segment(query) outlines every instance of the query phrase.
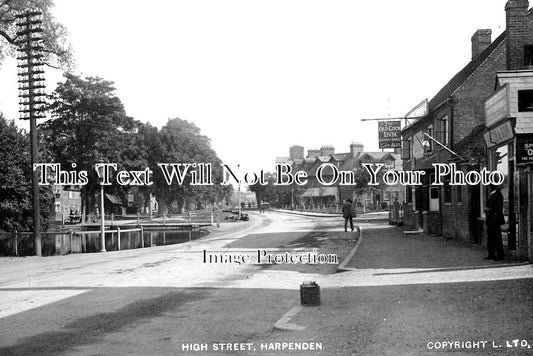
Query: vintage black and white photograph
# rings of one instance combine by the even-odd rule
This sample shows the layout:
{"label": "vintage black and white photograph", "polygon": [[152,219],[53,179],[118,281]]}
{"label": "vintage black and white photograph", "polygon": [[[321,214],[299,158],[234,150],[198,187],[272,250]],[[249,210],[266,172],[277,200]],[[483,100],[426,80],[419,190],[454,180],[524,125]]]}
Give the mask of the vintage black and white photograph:
{"label": "vintage black and white photograph", "polygon": [[153,0],[0,0],[0,355],[440,355],[533,355],[533,4],[526,0]]}

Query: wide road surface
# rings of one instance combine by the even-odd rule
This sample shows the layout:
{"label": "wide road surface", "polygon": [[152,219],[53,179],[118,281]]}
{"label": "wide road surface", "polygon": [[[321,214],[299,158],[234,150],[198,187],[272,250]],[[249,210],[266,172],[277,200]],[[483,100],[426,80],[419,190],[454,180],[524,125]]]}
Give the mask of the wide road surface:
{"label": "wide road surface", "polygon": [[[337,265],[266,265],[227,263],[204,263],[204,250],[219,255],[256,254],[258,249],[267,249],[272,252],[317,250],[338,255],[340,262],[356,244],[359,233],[344,233],[341,219],[310,217],[272,213],[262,215],[253,213],[250,222],[227,223],[204,239],[183,244],[125,251],[40,258],[5,258],[1,260],[0,289],[0,355],[53,355],[57,354],[80,355],[161,355],[192,354],[196,348],[210,347],[201,354],[226,354],[212,349],[221,342],[219,349],[238,348],[242,354],[288,354],[290,351],[262,350],[267,344],[290,340],[310,344],[317,338],[330,342],[328,349],[318,354],[344,353],[353,348],[349,329],[334,337],[313,329],[311,324],[321,319],[328,325],[327,310],[322,309],[322,315],[312,315],[294,308],[300,304],[299,286],[303,281],[312,280],[319,282],[322,290],[351,295],[349,287],[410,285],[424,283],[475,282],[524,279],[533,275],[530,266],[466,270],[420,272],[419,268],[401,269],[359,268],[335,274]],[[278,330],[273,327],[290,310],[311,333]],[[380,226],[363,223],[363,227],[376,228]],[[338,337],[339,346],[330,344]],[[361,350],[369,345],[358,345],[356,349]],[[338,315],[328,323],[342,318]]]}

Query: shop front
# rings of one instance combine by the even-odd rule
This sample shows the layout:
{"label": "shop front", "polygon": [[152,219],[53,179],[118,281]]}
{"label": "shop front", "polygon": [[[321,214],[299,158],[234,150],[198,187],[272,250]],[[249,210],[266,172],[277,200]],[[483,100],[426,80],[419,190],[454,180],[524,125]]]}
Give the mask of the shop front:
{"label": "shop front", "polygon": [[517,228],[518,234],[517,249],[518,257],[523,260],[528,260],[533,263],[533,246],[532,242],[533,230],[533,145],[533,134],[527,134],[525,135],[516,135],[515,142],[516,161],[515,184],[515,208],[517,219]]}
{"label": "shop front", "polygon": [[[492,170],[497,170],[503,173],[505,178],[501,191],[504,197],[504,212],[506,223],[502,228],[504,244],[508,247],[511,257],[519,260],[533,262],[533,249],[532,245],[533,225],[533,80],[533,71],[514,71],[498,72],[497,77],[497,89],[494,93],[485,103],[486,120],[485,124],[487,129],[484,137],[487,149],[488,166]],[[485,198],[483,204],[487,203]]]}
{"label": "shop front", "polygon": [[[506,222],[502,227],[504,246],[507,246],[510,253],[514,255],[516,250],[517,222],[514,208],[515,204],[514,185],[515,185],[514,174],[515,169],[514,144],[514,135],[512,125],[509,119],[493,127],[489,128],[489,131],[485,135],[485,140],[487,147],[489,170],[501,172],[505,178],[503,183],[500,187],[504,199],[503,210]],[[486,199],[489,195],[489,187],[484,187],[484,194],[485,199],[482,203],[483,209],[486,205]]]}

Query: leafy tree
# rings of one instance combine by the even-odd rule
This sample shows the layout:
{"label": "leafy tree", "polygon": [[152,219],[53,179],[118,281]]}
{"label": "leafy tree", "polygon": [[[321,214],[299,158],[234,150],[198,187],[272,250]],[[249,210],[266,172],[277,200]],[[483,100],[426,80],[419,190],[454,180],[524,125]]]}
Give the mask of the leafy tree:
{"label": "leafy tree", "polygon": [[17,47],[16,43],[17,39],[16,13],[31,8],[37,8],[41,10],[43,14],[43,31],[45,62],[51,65],[51,62],[57,62],[62,68],[69,68],[73,63],[72,47],[67,43],[67,30],[62,24],[58,23],[51,13],[51,10],[54,5],[53,0],[0,0],[0,65],[7,56],[15,56]]}
{"label": "leafy tree", "polygon": [[[20,231],[31,230],[32,226],[29,222],[32,218],[32,176],[30,150],[30,140],[28,135],[24,131],[19,129],[13,121],[7,121],[0,112],[0,230],[9,231]],[[53,208],[53,196],[51,190],[41,186],[40,191],[40,198],[42,227],[47,228],[50,224],[54,213]]]}
{"label": "leafy tree", "polygon": [[[154,172],[154,187],[156,196],[163,204],[163,209],[177,202],[179,214],[190,202],[195,201],[201,206],[205,201],[212,202],[217,202],[231,195],[231,188],[226,186],[219,186],[222,179],[221,161],[212,148],[209,138],[201,133],[200,129],[193,123],[177,118],[167,120],[167,124],[156,134],[154,129],[149,127],[144,129],[146,142],[148,137],[152,143],[148,145],[149,155]],[[213,182],[213,186],[197,186],[191,185],[191,178],[190,169],[182,185],[175,183],[168,185],[156,163],[211,163]]]}
{"label": "leafy tree", "polygon": [[[118,163],[118,169],[137,170],[144,170],[146,163],[146,157],[147,153],[141,137],[137,132],[141,124],[126,114],[122,103],[115,93],[113,82],[94,77],[82,78],[66,73],[66,81],[59,84],[51,96],[51,104],[49,108],[53,118],[38,126],[48,138],[48,146],[54,157],[56,162],[62,164],[62,170],[71,170],[71,164],[75,162],[77,171],[88,170],[89,183],[82,187],[82,202],[85,213],[94,211],[94,194],[99,187],[97,175],[94,166],[97,162]],[[114,185],[105,188],[108,192],[113,193],[125,188]]]}
{"label": "leafy tree", "polygon": [[259,210],[261,207],[261,202],[272,202],[277,200],[277,192],[278,186],[274,186],[275,178],[273,173],[267,172],[265,175],[265,185],[262,185],[258,182],[255,184],[248,186],[249,190],[255,193],[256,196],[257,206]]}

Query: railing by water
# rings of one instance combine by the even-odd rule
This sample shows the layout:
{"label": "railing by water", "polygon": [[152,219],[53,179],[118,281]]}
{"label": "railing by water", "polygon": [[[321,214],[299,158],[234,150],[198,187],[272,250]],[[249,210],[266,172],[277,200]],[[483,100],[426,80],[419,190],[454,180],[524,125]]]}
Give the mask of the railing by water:
{"label": "railing by water", "polygon": [[[193,240],[206,235],[208,231],[195,228],[174,227],[167,225],[164,229],[160,229],[156,226],[122,227],[117,226],[109,228],[104,231],[106,251],[115,251],[181,243]],[[61,255],[75,253],[84,253],[102,251],[100,230],[72,230],[67,231],[41,232],[42,256]],[[27,256],[35,254],[34,247],[33,232],[0,232],[0,255],[11,256]]]}

